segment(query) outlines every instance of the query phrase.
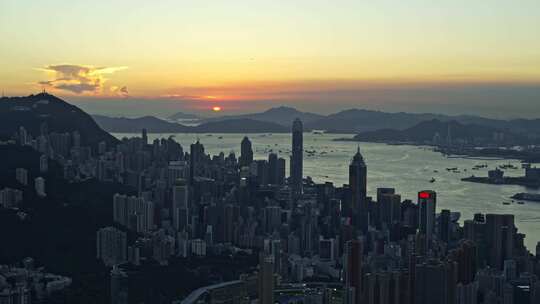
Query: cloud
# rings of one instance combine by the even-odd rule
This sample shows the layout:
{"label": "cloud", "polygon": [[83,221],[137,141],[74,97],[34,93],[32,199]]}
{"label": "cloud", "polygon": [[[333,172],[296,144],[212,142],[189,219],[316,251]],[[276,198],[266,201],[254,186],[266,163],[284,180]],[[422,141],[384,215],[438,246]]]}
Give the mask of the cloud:
{"label": "cloud", "polygon": [[[50,80],[38,82],[38,84],[46,88],[66,91],[77,94],[91,93],[96,94],[102,93],[107,79],[105,76],[127,68],[128,67],[97,67],[85,65],[62,64],[60,65],[50,65],[40,69],[50,74]],[[124,86],[114,91],[116,93],[126,97],[128,94],[127,87]]]}
{"label": "cloud", "polygon": [[110,92],[114,95],[124,97],[129,97],[129,92],[127,86],[117,87],[119,86],[111,86],[110,88]]}
{"label": "cloud", "polygon": [[171,94],[165,94],[158,96],[162,98],[180,99],[193,100],[204,99],[205,96],[199,95],[189,95],[173,93]]}

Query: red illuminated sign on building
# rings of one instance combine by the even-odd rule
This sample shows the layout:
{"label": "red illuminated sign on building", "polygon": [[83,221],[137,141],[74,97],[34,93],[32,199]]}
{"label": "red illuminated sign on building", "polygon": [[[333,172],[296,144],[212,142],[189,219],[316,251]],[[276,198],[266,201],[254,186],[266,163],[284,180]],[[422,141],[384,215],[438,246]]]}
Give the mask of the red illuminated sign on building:
{"label": "red illuminated sign on building", "polygon": [[423,199],[427,199],[431,198],[431,194],[428,192],[422,191],[424,192],[419,192],[418,197],[419,195],[419,198]]}

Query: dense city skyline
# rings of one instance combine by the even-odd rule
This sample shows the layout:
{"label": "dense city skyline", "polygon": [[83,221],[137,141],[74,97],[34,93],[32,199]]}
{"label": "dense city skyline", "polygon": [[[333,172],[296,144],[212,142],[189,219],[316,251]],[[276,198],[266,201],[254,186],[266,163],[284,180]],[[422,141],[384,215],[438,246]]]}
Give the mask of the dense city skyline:
{"label": "dense city skyline", "polygon": [[[292,118],[286,135],[273,145],[266,145],[261,158],[260,145],[254,145],[250,137],[274,137],[267,132],[238,137],[233,150],[208,152],[204,142],[224,140],[224,134],[208,134],[189,142],[177,142],[174,136],[156,136],[143,127],[137,135],[114,136],[100,128],[90,115],[50,94],[40,93],[30,97],[0,98],[0,112],[4,125],[0,150],[3,159],[0,180],[0,236],[9,243],[8,250],[0,252],[0,301],[30,303],[37,301],[56,303],[150,303],[195,304],[220,302],[274,304],[296,300],[326,304],[537,304],[540,298],[540,244],[533,233],[528,236],[523,232],[523,217],[505,211],[526,208],[540,198],[540,194],[528,189],[540,186],[540,169],[535,166],[538,152],[534,144],[521,146],[522,168],[509,163],[487,169],[488,165],[476,163],[470,170],[478,174],[459,179],[462,167],[446,167],[446,171],[462,190],[470,183],[499,187],[516,185],[529,190],[504,199],[503,206],[515,205],[516,209],[480,208],[486,197],[479,195],[475,212],[463,217],[458,202],[439,202],[449,185],[427,176],[444,176],[427,166],[418,171],[423,180],[414,191],[416,198],[402,197],[400,190],[385,182],[368,193],[368,172],[377,170],[362,153],[362,144],[342,138],[317,132],[306,134],[302,119]],[[460,132],[456,124],[447,124],[445,129],[430,133],[420,144],[426,153],[443,155],[438,165],[446,164],[449,159],[471,153],[506,153],[517,139],[510,132],[495,129],[494,133]],[[339,184],[327,179],[315,180],[306,174],[304,159],[319,157],[317,174],[329,174],[321,163],[337,156],[335,144],[340,141],[357,146],[335,166],[348,183]],[[396,170],[391,173],[408,182],[415,182],[408,170]],[[378,153],[394,149],[395,145],[379,144]],[[535,132],[521,141],[537,143]],[[521,169],[522,176],[504,173]],[[527,247],[526,238],[532,238],[532,246]],[[491,149],[476,149],[487,144]],[[382,158],[387,164],[396,160]],[[288,173],[286,155],[290,156]],[[410,162],[406,156],[399,162]]]}
{"label": "dense city skyline", "polygon": [[369,1],[347,0],[248,1],[136,0],[0,0],[0,304],[481,304],[540,304],[540,1],[393,0]]}

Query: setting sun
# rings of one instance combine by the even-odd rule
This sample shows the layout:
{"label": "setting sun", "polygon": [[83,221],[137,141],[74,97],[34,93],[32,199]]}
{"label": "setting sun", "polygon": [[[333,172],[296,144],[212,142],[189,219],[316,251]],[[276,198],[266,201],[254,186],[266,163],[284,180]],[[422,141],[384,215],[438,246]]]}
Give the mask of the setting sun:
{"label": "setting sun", "polygon": [[219,106],[215,106],[211,109],[215,112],[219,112],[223,109]]}

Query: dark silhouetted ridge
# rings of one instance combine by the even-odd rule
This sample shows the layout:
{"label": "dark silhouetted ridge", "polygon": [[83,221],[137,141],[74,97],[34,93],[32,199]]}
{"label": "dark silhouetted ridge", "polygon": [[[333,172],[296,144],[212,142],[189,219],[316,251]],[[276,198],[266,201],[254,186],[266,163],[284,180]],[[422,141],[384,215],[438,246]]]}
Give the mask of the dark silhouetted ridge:
{"label": "dark silhouetted ridge", "polygon": [[113,136],[100,128],[92,118],[92,117],[77,107],[66,102],[58,97],[45,93],[33,95],[25,97],[6,97],[0,98],[0,137],[6,139],[11,137],[22,125],[33,136],[38,136],[40,133],[40,126],[46,121],[49,132],[56,132],[61,133],[77,131],[81,134],[81,141],[83,145],[96,146],[99,142],[104,141],[110,144],[118,142]]}

